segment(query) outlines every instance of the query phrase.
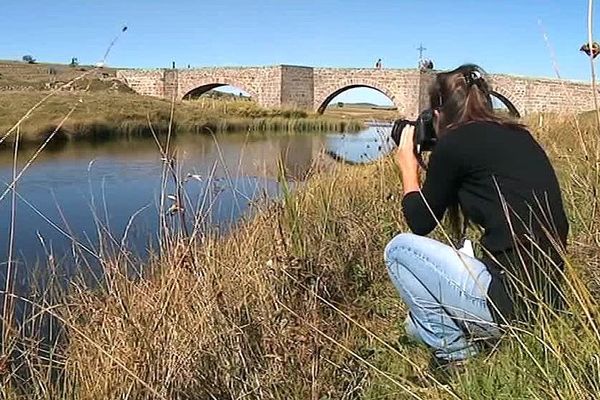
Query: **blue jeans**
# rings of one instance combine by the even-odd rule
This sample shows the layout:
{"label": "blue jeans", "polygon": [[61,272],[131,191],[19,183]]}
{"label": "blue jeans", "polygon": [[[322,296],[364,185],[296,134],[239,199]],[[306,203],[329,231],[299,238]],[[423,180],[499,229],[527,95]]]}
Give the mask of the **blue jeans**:
{"label": "blue jeans", "polygon": [[385,251],[385,260],[389,274],[397,290],[409,309],[408,316],[405,323],[407,335],[433,349],[436,357],[450,361],[461,360],[478,353],[477,341],[500,337],[500,329],[493,319],[488,307],[487,292],[491,277],[485,265],[477,259],[458,252],[450,246],[429,238],[408,233],[398,235],[387,244]]}

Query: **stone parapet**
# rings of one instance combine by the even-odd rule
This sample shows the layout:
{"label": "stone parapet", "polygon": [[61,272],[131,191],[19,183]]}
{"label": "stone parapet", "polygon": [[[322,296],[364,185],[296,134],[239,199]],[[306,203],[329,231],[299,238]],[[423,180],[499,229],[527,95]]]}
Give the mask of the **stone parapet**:
{"label": "stone parapet", "polygon": [[[199,94],[219,86],[230,85],[241,89],[265,107],[290,107],[322,111],[333,98],[349,88],[370,87],[387,95],[397,108],[400,116],[413,117],[427,105],[427,89],[436,72],[420,72],[416,69],[333,68],[317,68],[287,65],[257,67],[217,67],[186,69],[130,69],[117,71],[117,77],[138,93],[145,95],[178,100],[191,93]],[[591,84],[544,78],[534,78],[496,74],[489,77],[495,91],[513,104],[521,114],[536,112],[578,112],[593,109],[594,105]]]}

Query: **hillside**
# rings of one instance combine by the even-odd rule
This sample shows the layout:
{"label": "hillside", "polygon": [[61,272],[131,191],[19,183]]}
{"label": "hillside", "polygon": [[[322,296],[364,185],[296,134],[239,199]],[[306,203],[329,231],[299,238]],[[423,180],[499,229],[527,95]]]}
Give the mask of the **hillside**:
{"label": "hillside", "polygon": [[[51,90],[62,86],[71,81],[84,75],[84,77],[69,85],[65,90],[86,90],[91,92],[109,90],[120,92],[133,92],[129,88],[116,78],[117,69],[106,67],[99,68],[91,65],[81,65],[74,67],[64,64],[42,63],[29,64],[22,61],[0,60],[0,91],[40,91]],[[225,101],[251,100],[248,96],[216,90],[211,90],[203,94],[202,97]]]}
{"label": "hillside", "polygon": [[113,90],[121,92],[131,92],[129,88],[116,79],[116,69],[103,67],[86,66],[82,65],[75,67],[63,64],[48,64],[44,63],[28,64],[24,62],[0,60],[0,91],[39,91],[50,90],[60,87],[77,78],[82,77],[67,88],[67,90],[81,90],[86,89],[92,91]]}

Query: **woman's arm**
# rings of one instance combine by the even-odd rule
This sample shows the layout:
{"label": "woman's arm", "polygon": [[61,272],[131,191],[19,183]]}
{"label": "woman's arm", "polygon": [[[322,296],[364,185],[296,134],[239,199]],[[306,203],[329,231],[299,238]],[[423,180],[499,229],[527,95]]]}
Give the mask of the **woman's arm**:
{"label": "woman's arm", "polygon": [[457,193],[460,186],[461,170],[457,153],[459,149],[447,137],[439,140],[431,155],[425,180],[422,189],[419,183],[418,172],[419,166],[413,151],[413,136],[412,131],[407,131],[405,135],[403,131],[401,142],[395,155],[395,159],[401,171],[404,196],[402,202],[404,216],[412,232],[419,235],[425,235],[431,232],[437,225],[437,221],[441,220],[448,206],[456,200]]}
{"label": "woman's arm", "polygon": [[407,125],[403,130],[398,148],[395,154],[395,160],[401,172],[401,177],[404,195],[420,190],[419,176],[418,175],[419,165],[414,153],[414,127]]}

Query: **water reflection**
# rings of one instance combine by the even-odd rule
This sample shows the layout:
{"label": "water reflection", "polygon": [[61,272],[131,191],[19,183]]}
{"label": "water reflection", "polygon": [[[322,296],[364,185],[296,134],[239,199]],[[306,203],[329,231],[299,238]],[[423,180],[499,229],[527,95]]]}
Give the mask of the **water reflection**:
{"label": "water reflection", "polygon": [[376,161],[381,158],[390,153],[395,146],[394,142],[390,139],[391,125],[377,125],[356,134],[342,134],[328,135],[325,145],[325,149],[326,153],[336,160],[351,164],[364,164]]}
{"label": "water reflection", "polygon": [[292,138],[289,136],[284,136],[279,139],[279,145],[280,151],[279,156],[281,160],[285,177],[289,180],[302,180],[306,179],[311,169],[315,155],[315,141],[309,136],[303,136]]}
{"label": "water reflection", "polygon": [[[42,153],[17,183],[16,220],[14,238],[14,256],[24,265],[32,265],[39,261],[45,262],[51,252],[55,258],[71,261],[75,258],[73,250],[74,243],[78,242],[96,252],[100,233],[109,234],[115,243],[120,243],[131,218],[135,215],[128,230],[127,243],[136,254],[143,254],[150,245],[156,241],[158,231],[162,165],[160,153],[154,140],[124,140],[104,143],[69,143]],[[322,147],[322,135],[301,135],[266,134],[262,135],[224,135],[217,137],[197,135],[180,135],[169,145],[177,154],[177,168],[181,175],[191,177],[185,185],[188,213],[200,210],[208,224],[225,231],[231,223],[241,217],[255,200],[276,197],[279,190],[278,175],[278,160],[282,159],[284,178],[291,180],[303,179],[313,162],[314,152]],[[11,217],[11,192],[0,201],[0,270],[5,270]],[[0,179],[3,193],[12,179],[12,152],[3,150],[0,154]],[[20,150],[18,165],[19,171],[33,154],[35,149]],[[168,185],[167,192],[174,193],[174,188]]]}
{"label": "water reflection", "polygon": [[[103,236],[116,245],[124,241],[134,254],[143,255],[157,243],[160,210],[162,164],[160,152],[155,141],[138,139],[96,143],[67,143],[42,152],[17,183],[16,219],[14,237],[14,258],[22,265],[45,264],[49,254],[69,265],[78,257],[76,250],[84,246],[92,252],[98,252],[99,237]],[[279,133],[267,134],[231,134],[214,137],[202,135],[181,135],[173,139],[169,146],[177,155],[178,174],[186,178],[186,215],[190,218],[198,213],[203,216],[203,228],[225,231],[242,216],[247,215],[255,201],[279,196],[280,187],[278,180],[303,181],[323,150],[336,159],[358,164],[372,161],[387,154],[392,149],[388,128],[377,126],[356,134],[313,135],[309,134],[287,135]],[[11,192],[0,201],[0,275],[5,270],[8,254],[11,213]],[[12,151],[0,151],[0,181],[3,193],[12,178]],[[32,155],[35,149],[21,149],[18,162],[20,171]],[[175,188],[171,185],[164,188],[168,194],[174,194]]]}

